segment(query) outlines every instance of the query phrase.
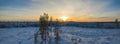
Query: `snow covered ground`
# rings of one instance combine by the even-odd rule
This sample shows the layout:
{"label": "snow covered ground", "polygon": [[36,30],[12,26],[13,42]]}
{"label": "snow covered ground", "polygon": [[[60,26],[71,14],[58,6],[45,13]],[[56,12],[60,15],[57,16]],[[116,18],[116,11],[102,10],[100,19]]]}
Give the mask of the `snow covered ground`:
{"label": "snow covered ground", "polygon": [[[79,44],[120,44],[120,29],[105,29],[91,28],[87,28],[73,27],[69,27],[65,26],[67,27],[61,27],[60,30],[60,36],[61,40],[60,41],[59,40],[60,44],[76,44],[74,43]],[[37,27],[26,27],[24,28],[0,28],[0,44],[34,44],[34,33],[36,33],[37,32],[39,28]]]}

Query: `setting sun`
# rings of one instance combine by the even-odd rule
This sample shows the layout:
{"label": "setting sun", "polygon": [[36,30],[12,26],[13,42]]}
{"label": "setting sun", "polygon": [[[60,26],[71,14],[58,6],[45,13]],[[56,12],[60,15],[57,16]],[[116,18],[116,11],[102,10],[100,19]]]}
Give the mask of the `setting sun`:
{"label": "setting sun", "polygon": [[68,17],[67,16],[63,16],[60,18],[64,21],[66,21]]}

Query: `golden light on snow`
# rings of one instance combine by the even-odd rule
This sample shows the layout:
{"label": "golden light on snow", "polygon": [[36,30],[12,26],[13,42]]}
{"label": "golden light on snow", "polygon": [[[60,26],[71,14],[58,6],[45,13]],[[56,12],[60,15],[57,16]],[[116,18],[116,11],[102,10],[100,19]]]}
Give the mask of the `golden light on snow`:
{"label": "golden light on snow", "polygon": [[65,21],[69,18],[67,16],[63,16],[60,18],[64,21]]}

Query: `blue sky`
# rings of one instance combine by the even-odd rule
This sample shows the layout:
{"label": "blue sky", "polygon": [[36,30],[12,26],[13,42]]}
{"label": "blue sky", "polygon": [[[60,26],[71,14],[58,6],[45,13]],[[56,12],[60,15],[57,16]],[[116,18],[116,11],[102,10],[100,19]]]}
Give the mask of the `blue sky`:
{"label": "blue sky", "polygon": [[49,14],[49,15],[54,17],[54,19],[58,18],[62,16],[67,16],[69,21],[78,21],[82,22],[87,21],[85,22],[98,21],[115,21],[113,20],[117,18],[120,19],[120,0],[0,0],[0,21],[38,21],[40,16],[41,15],[45,12]]}

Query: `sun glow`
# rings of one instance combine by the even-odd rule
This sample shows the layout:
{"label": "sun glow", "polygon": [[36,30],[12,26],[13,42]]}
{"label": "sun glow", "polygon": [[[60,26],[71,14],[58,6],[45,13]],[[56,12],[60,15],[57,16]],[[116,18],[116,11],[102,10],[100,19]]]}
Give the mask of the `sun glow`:
{"label": "sun glow", "polygon": [[69,18],[67,16],[63,16],[60,18],[64,21],[65,21]]}

